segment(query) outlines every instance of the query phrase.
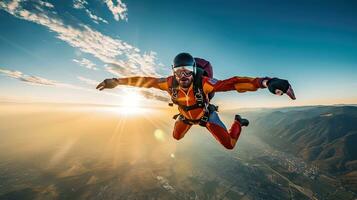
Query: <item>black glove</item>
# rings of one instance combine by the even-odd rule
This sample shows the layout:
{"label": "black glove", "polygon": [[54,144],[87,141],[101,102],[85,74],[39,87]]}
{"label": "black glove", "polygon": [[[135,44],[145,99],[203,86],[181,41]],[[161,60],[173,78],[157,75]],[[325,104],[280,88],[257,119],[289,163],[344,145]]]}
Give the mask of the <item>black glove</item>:
{"label": "black glove", "polygon": [[111,89],[116,87],[119,83],[118,79],[114,78],[110,79],[106,79],[97,86],[96,89],[102,90],[105,89]]}
{"label": "black glove", "polygon": [[273,78],[269,80],[268,79],[267,84],[268,88],[271,93],[276,94],[277,94],[276,91],[279,90],[284,93],[286,93],[292,100],[296,99],[293,91],[291,86],[287,80],[277,78]]}

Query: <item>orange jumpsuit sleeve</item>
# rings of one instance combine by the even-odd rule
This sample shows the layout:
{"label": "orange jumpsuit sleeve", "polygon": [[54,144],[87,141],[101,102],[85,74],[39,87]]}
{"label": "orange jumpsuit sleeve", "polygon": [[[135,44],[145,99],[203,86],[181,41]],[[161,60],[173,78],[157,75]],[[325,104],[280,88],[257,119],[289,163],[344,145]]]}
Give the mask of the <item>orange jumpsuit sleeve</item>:
{"label": "orange jumpsuit sleeve", "polygon": [[205,77],[203,80],[203,87],[204,91],[206,94],[212,92],[219,92],[230,91],[235,90],[239,92],[254,91],[255,91],[260,88],[266,88],[262,85],[262,81],[266,78],[261,78],[241,77],[236,76],[231,78],[223,80],[219,80],[212,78]]}
{"label": "orange jumpsuit sleeve", "polygon": [[166,91],[168,91],[169,86],[168,85],[168,81],[169,77],[165,78],[147,77],[142,77],[136,76],[138,77],[132,77],[120,78],[120,85],[127,85],[137,87],[150,88],[154,88]]}

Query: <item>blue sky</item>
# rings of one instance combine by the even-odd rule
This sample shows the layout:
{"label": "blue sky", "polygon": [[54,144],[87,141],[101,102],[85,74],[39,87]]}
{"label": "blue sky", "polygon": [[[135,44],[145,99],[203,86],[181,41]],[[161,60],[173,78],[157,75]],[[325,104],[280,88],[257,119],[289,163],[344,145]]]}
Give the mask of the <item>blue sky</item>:
{"label": "blue sky", "polygon": [[[232,107],[289,106],[319,104],[357,103],[357,16],[356,12],[357,4],[353,1],[196,1],[125,1],[105,0],[46,1],[14,1],[1,1],[0,8],[0,100],[23,101],[42,101],[117,104],[126,92],[135,89],[119,88],[103,94],[93,90],[94,83],[108,77],[137,75],[166,76],[170,74],[169,68],[172,58],[178,53],[184,51],[209,60],[213,64],[216,78],[223,79],[233,76],[244,76],[259,77],[263,76],[280,77],[289,80],[294,88],[298,99],[292,102],[286,97],[273,96],[266,90],[250,93],[239,94],[235,91],[216,95],[215,102]],[[164,95],[152,90],[148,97],[153,98]]]}

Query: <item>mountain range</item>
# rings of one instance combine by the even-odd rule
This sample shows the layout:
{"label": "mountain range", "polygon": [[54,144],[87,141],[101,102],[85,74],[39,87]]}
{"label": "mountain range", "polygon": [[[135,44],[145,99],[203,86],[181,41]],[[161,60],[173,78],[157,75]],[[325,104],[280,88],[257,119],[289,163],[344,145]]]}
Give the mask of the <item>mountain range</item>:
{"label": "mountain range", "polygon": [[348,185],[352,188],[357,188],[357,107],[353,106],[317,106],[315,107],[304,107],[297,109],[282,109],[262,112],[254,121],[254,133],[263,139],[272,146],[282,151],[287,152],[302,158],[309,163],[318,166],[319,169],[333,176],[340,177],[344,184]]}

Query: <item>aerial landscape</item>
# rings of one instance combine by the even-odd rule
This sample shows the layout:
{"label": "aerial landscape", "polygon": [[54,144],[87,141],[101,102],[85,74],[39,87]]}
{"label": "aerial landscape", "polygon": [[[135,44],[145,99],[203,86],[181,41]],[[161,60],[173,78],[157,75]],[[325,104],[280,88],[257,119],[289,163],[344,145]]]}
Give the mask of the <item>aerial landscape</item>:
{"label": "aerial landscape", "polygon": [[[238,143],[237,151],[227,151],[216,143],[205,131],[198,128],[179,143],[172,140],[170,131],[173,122],[164,120],[172,113],[161,111],[153,111],[154,117],[149,120],[142,116],[132,116],[117,112],[112,107],[65,105],[48,105],[44,108],[38,105],[16,104],[2,104],[1,108],[0,179],[0,199],[356,199],[356,145],[356,133],[357,106],[330,106],[300,107],[285,109],[266,109],[246,112],[250,119],[256,118],[255,127],[248,127]],[[282,126],[287,115],[295,118],[286,127]],[[131,126],[137,119],[143,126]],[[267,116],[274,116],[274,122],[265,120]],[[92,125],[96,121],[101,121],[100,125]],[[231,110],[224,113],[225,119]],[[17,112],[13,107],[22,108]],[[335,123],[325,126],[332,121]]]}

